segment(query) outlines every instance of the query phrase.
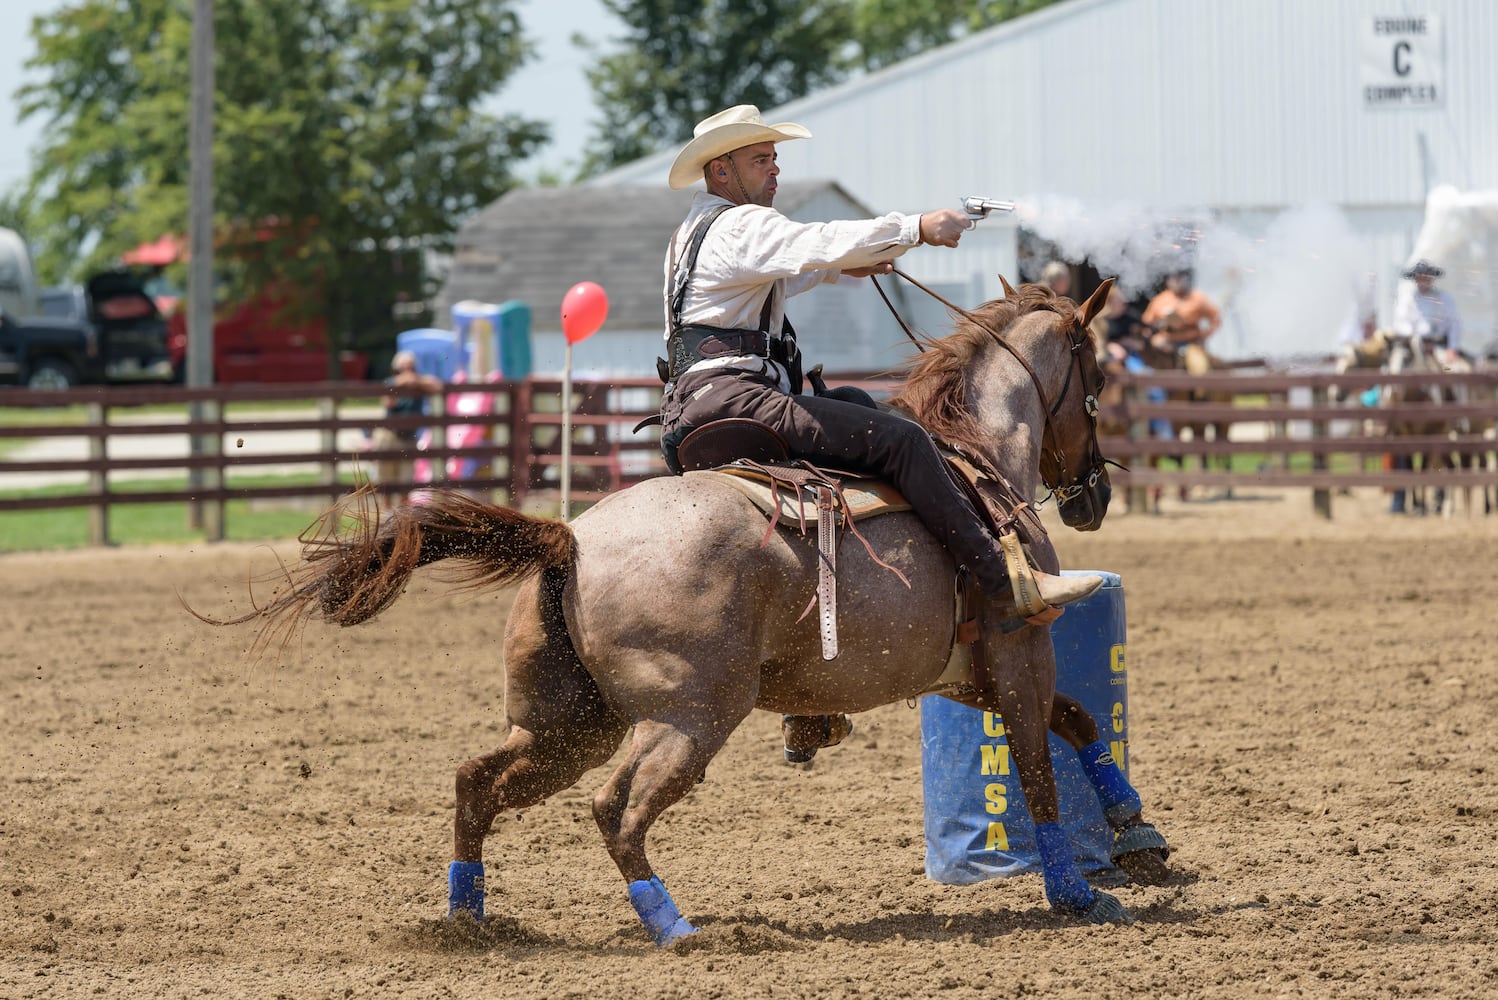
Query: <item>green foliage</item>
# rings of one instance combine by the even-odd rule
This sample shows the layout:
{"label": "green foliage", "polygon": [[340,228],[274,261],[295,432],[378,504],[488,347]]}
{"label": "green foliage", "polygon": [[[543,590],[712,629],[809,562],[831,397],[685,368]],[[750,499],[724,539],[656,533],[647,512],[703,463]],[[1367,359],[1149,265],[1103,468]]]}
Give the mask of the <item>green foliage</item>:
{"label": "green foliage", "polygon": [[858,51],[856,62],[860,69],[872,71],[1002,22],[1048,6],[1057,0],[925,0],[919,4],[905,0],[852,0],[854,34]]}
{"label": "green foliage", "polygon": [[603,0],[626,27],[620,50],[596,56],[588,77],[602,115],[591,138],[581,173],[588,176],[686,141],[697,121],[731,105],[749,103],[767,110],[863,72],[875,70],[1002,21],[1048,6],[1054,0],[665,0]]}
{"label": "green foliage", "polygon": [[586,153],[583,174],[596,173],[690,138],[694,123],[732,104],[751,103],[768,109],[836,81],[844,74],[844,52],[851,36],[851,6],[848,0],[679,0],[604,0],[605,6],[625,24],[624,49],[597,57],[588,77],[602,115]]}
{"label": "green foliage", "polygon": [[28,203],[21,189],[17,189],[0,192],[0,228],[11,229],[26,239],[30,227],[29,214],[27,210]]}
{"label": "green foliage", "polygon": [[[370,274],[390,274],[388,247],[414,239],[441,250],[465,216],[515,186],[512,168],[548,138],[545,124],[515,116],[495,117],[476,110],[531,54],[509,0],[217,0],[214,153],[216,259],[227,261],[235,296],[277,287],[319,290],[314,310],[328,317],[335,347],[345,344],[356,321],[355,304],[370,297]],[[30,181],[31,237],[40,248],[38,270],[49,283],[84,273],[147,240],[188,231],[192,0],[76,0],[32,25],[37,54],[27,64],[45,78],[20,90],[22,117],[42,116],[48,124]]]}

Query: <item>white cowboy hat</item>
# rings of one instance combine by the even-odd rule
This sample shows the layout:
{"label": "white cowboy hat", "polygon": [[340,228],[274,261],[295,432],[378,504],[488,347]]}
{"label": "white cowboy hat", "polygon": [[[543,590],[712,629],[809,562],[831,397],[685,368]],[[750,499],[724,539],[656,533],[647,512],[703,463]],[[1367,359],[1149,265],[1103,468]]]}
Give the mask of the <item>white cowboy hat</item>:
{"label": "white cowboy hat", "polygon": [[741,147],[763,142],[778,142],[790,139],[811,138],[811,132],[802,125],[788,122],[771,125],[765,122],[755,105],[739,105],[706,118],[694,127],[694,138],[681,150],[671,167],[668,179],[669,187],[676,190],[687,188],[702,177],[703,167],[712,160]]}

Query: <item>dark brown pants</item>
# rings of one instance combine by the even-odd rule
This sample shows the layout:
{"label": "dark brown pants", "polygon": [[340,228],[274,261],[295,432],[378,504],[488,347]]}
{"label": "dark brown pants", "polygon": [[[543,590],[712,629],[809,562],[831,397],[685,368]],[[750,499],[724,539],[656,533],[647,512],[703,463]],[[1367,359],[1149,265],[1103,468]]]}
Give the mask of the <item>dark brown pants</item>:
{"label": "dark brown pants", "polygon": [[682,377],[662,406],[662,447],[674,469],[674,449],[688,432],[714,419],[737,417],[757,420],[779,432],[794,456],[819,464],[875,475],[890,481],[903,494],[925,525],[974,576],[987,594],[996,595],[1010,588],[1003,557],[997,543],[924,428],[900,415],[836,398],[784,394],[763,376],[731,370],[693,372]]}

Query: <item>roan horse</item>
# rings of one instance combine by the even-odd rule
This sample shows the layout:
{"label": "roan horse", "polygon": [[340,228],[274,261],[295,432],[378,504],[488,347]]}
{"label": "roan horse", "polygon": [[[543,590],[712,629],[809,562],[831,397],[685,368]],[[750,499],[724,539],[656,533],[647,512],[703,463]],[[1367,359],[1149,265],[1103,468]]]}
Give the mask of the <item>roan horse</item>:
{"label": "roan horse", "polygon": [[[506,739],[501,747],[461,765],[456,778],[455,859],[450,869],[451,916],[483,914],[482,845],[497,815],[537,804],[608,760],[633,728],[628,755],[593,798],[593,814],[639,915],[658,945],[693,932],[646,857],[646,836],[654,821],[693,787],[730,734],[755,708],[805,715],[856,712],[934,692],[1001,715],[1026,801],[1036,824],[1061,832],[1046,730],[1054,726],[1077,748],[1098,741],[1097,727],[1074,700],[1055,694],[1055,659],[1049,630],[991,611],[983,611],[974,655],[986,655],[998,685],[984,694],[971,683],[937,687],[954,646],[954,560],[912,513],[889,513],[861,523],[871,553],[905,574],[904,584],[857,545],[845,546],[838,562],[840,657],[822,659],[816,614],[797,619],[817,584],[816,542],[786,529],[766,535],[765,517],[740,493],[696,474],[648,480],[605,499],[568,525],[444,491],[340,534],[330,516],[322,534],[304,536],[304,561],[267,605],[234,622],[260,621],[262,642],[316,617],[347,626],[368,620],[397,599],[416,567],[449,558],[462,561],[454,580],[477,586],[520,580],[504,643]],[[1064,522],[1083,531],[1100,527],[1111,491],[1094,431],[1095,397],[1102,380],[1086,325],[1105,299],[1110,281],[1081,306],[1032,285],[968,314],[913,362],[895,404],[992,473],[985,490],[1007,481],[1036,566],[1056,573],[1058,557],[1025,499],[1051,484]],[[1099,923],[1131,919],[1116,899],[1087,885],[1064,834],[1042,847],[1046,895],[1054,909]],[[1087,772],[1128,856],[1163,867],[1166,842],[1141,816],[1139,797],[1107,757]]]}

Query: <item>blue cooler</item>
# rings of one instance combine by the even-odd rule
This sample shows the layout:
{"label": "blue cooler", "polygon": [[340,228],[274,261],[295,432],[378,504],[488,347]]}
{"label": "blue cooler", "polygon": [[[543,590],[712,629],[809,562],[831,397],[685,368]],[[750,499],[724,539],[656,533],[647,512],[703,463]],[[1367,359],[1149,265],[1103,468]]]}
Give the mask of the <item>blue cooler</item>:
{"label": "blue cooler", "polygon": [[[999,716],[970,708],[938,696],[921,698],[922,757],[927,878],[946,884],[967,884],[996,877],[1043,871],[1032,824]],[[1056,653],[1058,689],[1079,701],[1093,718],[1127,777],[1126,617],[1121,576],[1103,572],[1104,585],[1089,598],[1068,607],[1051,628]],[[1050,742],[1062,824],[1072,839],[1083,874],[1109,871],[1112,832],[1074,749],[1053,733]]]}

